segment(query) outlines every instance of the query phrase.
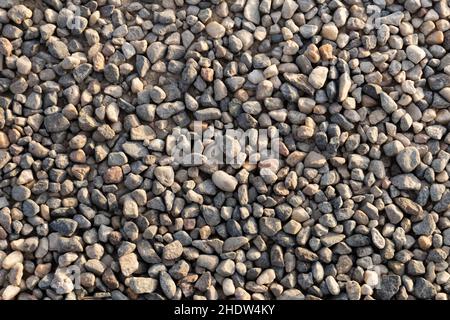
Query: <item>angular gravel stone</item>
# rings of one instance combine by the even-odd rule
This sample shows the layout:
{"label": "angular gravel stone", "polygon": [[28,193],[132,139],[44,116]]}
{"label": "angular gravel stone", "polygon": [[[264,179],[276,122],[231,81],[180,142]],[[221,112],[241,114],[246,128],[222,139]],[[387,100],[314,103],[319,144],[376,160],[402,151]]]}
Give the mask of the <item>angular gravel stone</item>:
{"label": "angular gravel stone", "polygon": [[436,290],[434,286],[428,280],[418,277],[414,284],[414,294],[420,299],[429,299],[433,298],[436,294]]}
{"label": "angular gravel stone", "polygon": [[138,270],[139,265],[136,254],[134,253],[130,253],[120,257],[119,260],[120,268],[123,275],[127,277],[131,275]]}
{"label": "angular gravel stone", "polygon": [[142,277],[131,277],[130,276],[128,285],[132,291],[136,294],[140,294],[151,293],[155,291],[157,289],[158,285],[158,280],[152,278]]}
{"label": "angular gravel stone", "polygon": [[323,87],[326,81],[328,73],[328,69],[325,67],[315,67],[317,68],[313,69],[308,78],[308,82],[316,89],[319,89]]}
{"label": "angular gravel stone", "polygon": [[69,236],[73,235],[78,225],[79,224],[75,221],[71,219],[65,218],[60,218],[50,223],[50,225],[51,229],[57,232],[63,236]]}

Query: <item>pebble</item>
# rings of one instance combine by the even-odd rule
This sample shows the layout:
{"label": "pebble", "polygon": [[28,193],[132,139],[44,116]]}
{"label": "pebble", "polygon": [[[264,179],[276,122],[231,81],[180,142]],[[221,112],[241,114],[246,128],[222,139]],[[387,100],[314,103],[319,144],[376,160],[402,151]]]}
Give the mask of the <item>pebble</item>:
{"label": "pebble", "polygon": [[325,280],[328,290],[329,291],[331,295],[335,296],[339,294],[340,292],[340,288],[334,277],[330,276],[327,276]]}
{"label": "pebble", "polygon": [[308,82],[316,89],[319,89],[323,87],[326,81],[328,73],[328,69],[325,67],[315,67],[317,68],[313,69],[308,78]]}
{"label": "pebble", "polygon": [[279,219],[267,217],[264,217],[260,219],[260,229],[261,233],[269,237],[273,236],[279,232],[282,228],[282,227],[281,223]]}
{"label": "pebble", "polygon": [[380,95],[380,100],[382,108],[388,113],[391,113],[397,110],[397,105],[393,99],[387,94],[385,92],[381,92]]}
{"label": "pebble", "polygon": [[245,18],[249,21],[255,24],[259,24],[260,22],[259,4],[259,0],[247,0],[244,9],[243,13]]}
{"label": "pebble", "polygon": [[399,291],[401,283],[401,279],[400,276],[396,275],[384,275],[383,277],[382,275],[380,280],[379,285],[376,289],[376,295],[382,300],[388,300],[394,297],[395,294]]}
{"label": "pebble", "polygon": [[431,283],[427,280],[423,278],[419,277],[420,278],[417,278],[414,284],[414,294],[420,299],[432,299],[436,294],[436,290],[432,283]]}
{"label": "pebble", "polygon": [[74,285],[72,281],[64,272],[60,271],[61,272],[56,272],[51,282],[51,288],[55,290],[56,293],[60,295],[67,294],[73,291],[74,287]]}
{"label": "pebble", "polygon": [[418,235],[431,235],[435,229],[436,228],[436,224],[433,218],[429,213],[422,221],[414,225],[413,228],[414,233]]}
{"label": "pebble", "polygon": [[408,173],[413,171],[421,162],[421,160],[419,152],[415,147],[406,147],[406,148],[402,150],[397,154],[396,159],[397,162],[403,172]]}
{"label": "pebble", "polygon": [[70,122],[63,114],[59,113],[55,113],[45,117],[44,122],[44,124],[48,132],[52,133],[56,133],[67,130],[70,126]]}
{"label": "pebble", "polygon": [[2,300],[12,300],[19,294],[21,290],[20,287],[15,286],[11,285],[8,285],[4,290],[2,294]]}
{"label": "pebble", "polygon": [[65,236],[72,236],[77,228],[78,224],[77,222],[71,219],[65,218],[59,218],[59,219],[52,221],[50,224],[51,229],[59,233],[60,235]]}
{"label": "pebble", "polygon": [[406,53],[409,60],[414,63],[417,64],[426,57],[426,54],[424,50],[418,46],[414,45],[409,45],[406,49]]}
{"label": "pebble", "polygon": [[3,37],[0,37],[0,54],[7,57],[11,56],[13,49],[13,47],[10,41],[7,39]]}
{"label": "pebble", "polygon": [[173,299],[176,293],[177,288],[175,283],[171,277],[170,274],[165,271],[161,271],[159,275],[159,283],[161,287],[163,292],[168,299]]}
{"label": "pebble", "polygon": [[10,270],[11,269],[18,264],[22,263],[24,259],[23,254],[19,251],[13,251],[4,257],[2,263],[2,268],[6,270]]}
{"label": "pebble", "polygon": [[371,235],[372,243],[380,250],[384,248],[386,244],[386,242],[384,238],[378,230],[374,228],[372,228],[371,231]]}
{"label": "pebble", "polygon": [[230,175],[223,171],[220,170],[215,172],[212,175],[212,180],[217,187],[222,190],[226,192],[233,192],[236,188],[238,184],[238,182],[236,178]]}
{"label": "pebble", "polygon": [[223,246],[223,251],[226,252],[232,251],[233,252],[237,250],[249,242],[249,240],[245,237],[242,236],[238,237],[231,237],[225,240]]}
{"label": "pebble", "polygon": [[346,292],[349,299],[350,300],[360,300],[361,296],[361,287],[357,281],[347,281],[346,284]]}
{"label": "pebble", "polygon": [[182,255],[183,251],[183,247],[180,241],[176,240],[164,246],[164,247],[162,255],[163,259],[170,260],[174,260],[178,258]]}
{"label": "pebble", "polygon": [[395,176],[391,180],[393,185],[400,189],[401,190],[415,190],[417,191],[421,189],[421,183],[419,179],[415,176],[411,174],[403,174]]}
{"label": "pebble", "polygon": [[63,59],[69,56],[70,55],[69,51],[67,47],[62,41],[57,40],[49,42],[48,45],[48,49],[51,55],[58,59]]}
{"label": "pebble", "polygon": [[155,176],[161,184],[167,187],[170,187],[174,182],[174,171],[172,167],[168,166],[159,166],[157,167],[156,167],[154,172]]}
{"label": "pebble", "polygon": [[313,151],[309,153],[308,154],[304,160],[305,167],[316,168],[320,168],[324,166],[327,162],[325,157],[321,154],[314,151]]}
{"label": "pebble", "polygon": [[30,198],[31,194],[31,190],[28,188],[24,186],[20,185],[16,186],[14,186],[11,192],[11,197],[16,201],[21,202],[25,200]]}
{"label": "pebble", "polygon": [[28,75],[30,72],[32,68],[32,64],[29,58],[25,56],[21,56],[20,58],[16,60],[16,67],[18,72],[23,75]]}
{"label": "pebble", "polygon": [[130,253],[124,255],[119,258],[119,262],[121,271],[124,276],[127,277],[131,275],[138,270],[139,265],[136,254],[134,253]]}

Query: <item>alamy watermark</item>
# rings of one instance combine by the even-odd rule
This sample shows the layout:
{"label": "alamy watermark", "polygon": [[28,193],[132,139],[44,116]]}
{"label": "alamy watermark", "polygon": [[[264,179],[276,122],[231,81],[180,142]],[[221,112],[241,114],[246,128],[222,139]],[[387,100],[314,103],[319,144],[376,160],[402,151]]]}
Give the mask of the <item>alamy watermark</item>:
{"label": "alamy watermark", "polygon": [[280,139],[278,129],[274,127],[259,129],[252,128],[247,130],[229,128],[225,129],[218,129],[211,125],[207,125],[200,121],[194,121],[193,130],[179,127],[174,128],[168,138],[168,142],[169,146],[167,151],[175,163],[185,166],[216,165],[225,164],[240,167],[245,163],[255,165],[265,160],[274,159],[279,160],[280,150]]}

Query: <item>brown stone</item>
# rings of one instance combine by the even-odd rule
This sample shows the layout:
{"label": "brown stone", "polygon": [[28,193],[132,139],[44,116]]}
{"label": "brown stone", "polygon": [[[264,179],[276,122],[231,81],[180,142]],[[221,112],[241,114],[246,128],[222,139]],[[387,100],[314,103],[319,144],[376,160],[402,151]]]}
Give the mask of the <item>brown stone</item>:
{"label": "brown stone", "polygon": [[433,45],[436,44],[442,44],[444,41],[444,33],[441,31],[435,31],[428,35],[426,39],[427,44]]}
{"label": "brown stone", "polygon": [[0,132],[0,149],[5,149],[9,147],[10,143],[9,139],[6,133],[1,131]]}
{"label": "brown stone", "polygon": [[121,167],[118,166],[114,166],[109,168],[108,169],[104,175],[104,182],[107,184],[115,183],[119,183],[122,181],[123,177],[123,173]]}
{"label": "brown stone", "polygon": [[74,165],[71,170],[72,175],[77,179],[80,180],[84,180],[86,176],[89,172],[90,171],[90,167],[88,165],[84,165],[80,164],[81,165]]}
{"label": "brown stone", "polygon": [[86,156],[83,150],[79,149],[80,150],[76,150],[70,153],[70,160],[76,163],[85,163],[86,161]]}
{"label": "brown stone", "polygon": [[320,61],[320,56],[319,51],[316,45],[314,44],[310,44],[305,52],[305,56],[313,63],[316,63]]}

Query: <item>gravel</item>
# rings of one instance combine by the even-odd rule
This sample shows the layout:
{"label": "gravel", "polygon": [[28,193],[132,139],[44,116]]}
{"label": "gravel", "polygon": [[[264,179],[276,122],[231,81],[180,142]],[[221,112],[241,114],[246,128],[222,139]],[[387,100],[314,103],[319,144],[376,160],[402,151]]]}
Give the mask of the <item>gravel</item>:
{"label": "gravel", "polygon": [[313,1],[309,0],[169,1],[7,1],[0,1],[0,300],[148,299],[193,300],[235,299],[268,300],[278,299],[399,300],[430,299],[448,300],[450,290],[450,146],[450,9],[447,1]]}

